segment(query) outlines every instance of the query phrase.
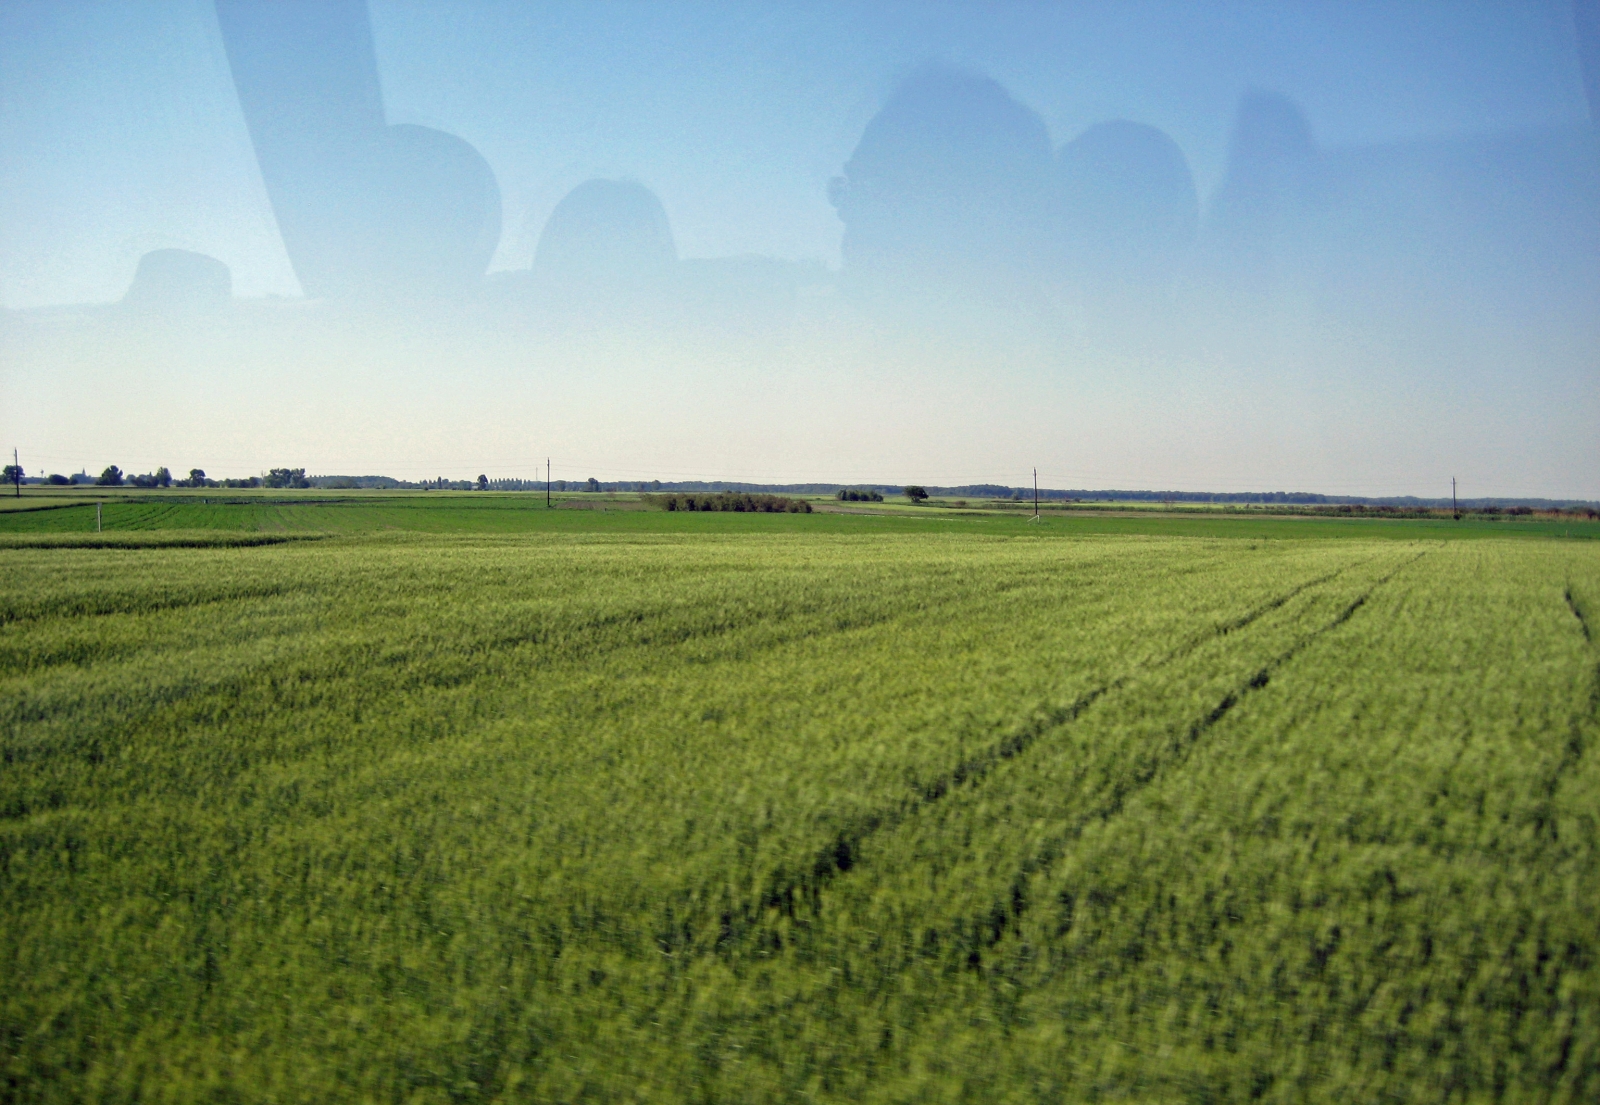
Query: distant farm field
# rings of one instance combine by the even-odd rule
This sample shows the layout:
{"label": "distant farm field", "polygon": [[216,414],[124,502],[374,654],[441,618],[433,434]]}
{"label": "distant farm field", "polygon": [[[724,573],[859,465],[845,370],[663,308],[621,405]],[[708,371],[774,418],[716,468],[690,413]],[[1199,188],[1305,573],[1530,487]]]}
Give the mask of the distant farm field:
{"label": "distant farm field", "polygon": [[1600,540],[1600,522],[1577,516],[1403,518],[1288,515],[1254,512],[1225,513],[1215,506],[1163,511],[1148,503],[1047,508],[1037,523],[1019,505],[1002,501],[967,510],[899,503],[841,504],[829,498],[814,500],[822,517],[711,515],[707,517],[640,509],[639,495],[558,493],[549,511],[543,494],[511,493],[280,491],[139,491],[81,488],[69,493],[24,495],[0,508],[0,549],[16,535],[53,533],[93,534],[98,518],[105,534],[187,531],[302,532],[357,534],[391,531],[440,534],[749,533],[758,532],[907,534],[949,531],[1016,534],[1038,530],[1062,536],[1113,535],[1295,539],[1360,537],[1387,540],[1553,537]]}
{"label": "distant farm field", "polygon": [[[0,535],[0,1101],[799,1102],[1595,1101],[1600,1083],[1600,544],[1541,529],[1359,520],[880,517],[548,511],[528,497],[113,503],[96,538],[91,504],[5,514]],[[318,538],[242,545],[228,534]]]}

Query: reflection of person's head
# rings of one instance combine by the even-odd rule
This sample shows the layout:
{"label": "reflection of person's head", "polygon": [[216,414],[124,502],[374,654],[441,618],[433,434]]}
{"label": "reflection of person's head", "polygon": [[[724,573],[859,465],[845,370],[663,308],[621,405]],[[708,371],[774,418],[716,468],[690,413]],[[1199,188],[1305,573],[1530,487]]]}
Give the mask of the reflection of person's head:
{"label": "reflection of person's head", "polygon": [[843,173],[830,185],[830,197],[845,227],[842,250],[847,267],[863,269],[959,269],[1024,262],[1033,243],[1051,154],[1046,128],[1036,114],[1016,102],[993,80],[940,70],[927,70],[904,82],[866,128]]}
{"label": "reflection of person's head", "polygon": [[1198,198],[1186,158],[1170,137],[1156,127],[1120,120],[1095,125],[1062,148],[1057,164],[1064,263],[1086,279],[1162,283],[1170,278],[1178,261],[1194,239],[1198,220]]}
{"label": "reflection of person's head", "polygon": [[455,135],[416,125],[396,124],[379,131],[365,155],[360,211],[350,211],[351,229],[361,231],[364,240],[346,264],[360,287],[384,294],[427,295],[468,288],[480,281],[497,247],[501,228],[501,201],[498,185],[489,165],[475,148]]}
{"label": "reflection of person's head", "polygon": [[1211,220],[1223,234],[1246,237],[1268,235],[1276,222],[1312,201],[1316,186],[1318,150],[1308,123],[1297,105],[1281,95],[1257,91],[1246,94],[1240,102],[1230,140],[1227,176],[1212,201]]}
{"label": "reflection of person's head", "polygon": [[554,282],[570,285],[632,283],[659,278],[676,260],[676,249],[667,215],[657,196],[646,186],[633,181],[594,179],[580,184],[559,202],[547,220],[538,244],[534,264],[536,272]]}
{"label": "reflection of person's head", "polygon": [[213,309],[224,306],[230,301],[232,293],[231,271],[225,263],[207,255],[179,249],[162,249],[145,253],[141,258],[130,286],[122,301],[125,306],[145,310],[190,310]]}

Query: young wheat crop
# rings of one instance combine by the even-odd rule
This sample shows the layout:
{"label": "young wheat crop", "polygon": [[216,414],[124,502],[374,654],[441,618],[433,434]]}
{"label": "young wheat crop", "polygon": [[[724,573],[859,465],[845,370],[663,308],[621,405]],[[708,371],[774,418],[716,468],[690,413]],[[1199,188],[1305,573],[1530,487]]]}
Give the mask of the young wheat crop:
{"label": "young wheat crop", "polygon": [[1259,541],[968,532],[757,531],[376,535],[247,547],[9,548],[0,596],[0,1032],[8,1100],[1215,1100],[1588,1099],[1600,1086],[1597,966],[1600,650],[1583,622],[1600,598],[1600,549],[1556,542]]}

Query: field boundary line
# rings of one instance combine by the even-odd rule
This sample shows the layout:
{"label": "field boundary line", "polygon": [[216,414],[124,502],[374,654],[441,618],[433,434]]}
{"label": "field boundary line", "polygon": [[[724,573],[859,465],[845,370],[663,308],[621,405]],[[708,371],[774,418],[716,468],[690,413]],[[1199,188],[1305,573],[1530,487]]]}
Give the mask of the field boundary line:
{"label": "field boundary line", "polygon": [[14,507],[0,512],[0,515],[29,514],[55,510],[65,510],[91,507],[96,504],[92,502],[75,501],[62,503],[51,503]]}

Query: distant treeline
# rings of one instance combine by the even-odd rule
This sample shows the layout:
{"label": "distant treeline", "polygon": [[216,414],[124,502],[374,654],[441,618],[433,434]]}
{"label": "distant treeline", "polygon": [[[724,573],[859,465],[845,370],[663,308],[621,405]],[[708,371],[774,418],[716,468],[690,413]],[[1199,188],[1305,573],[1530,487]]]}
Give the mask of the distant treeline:
{"label": "distant treeline", "polygon": [[[1040,500],[1096,502],[1169,502],[1178,503],[1345,506],[1448,509],[1452,506],[1451,498],[1422,498],[1411,496],[1371,497],[1327,495],[1307,492],[1220,492],[1060,489],[1040,488],[1038,493]],[[1463,498],[1456,501],[1460,509],[1479,511],[1495,508],[1525,507],[1541,510],[1594,507],[1600,508],[1600,501],[1558,500],[1535,498]],[[1034,488],[981,484],[950,487],[926,487],[931,494],[942,497],[999,498],[1031,501]]]}
{"label": "distant treeline", "polygon": [[[322,489],[543,491],[600,493],[604,492],[831,496],[846,501],[881,501],[885,495],[902,496],[909,485],[811,483],[773,484],[715,481],[648,481],[552,480],[510,478],[410,481],[384,476],[305,475],[304,469],[275,468],[264,476],[235,479],[208,479],[203,471],[194,468],[187,479],[174,478],[164,467],[151,474],[138,476],[123,473],[112,464],[98,478],[82,472],[71,476],[23,477],[26,484],[87,484],[148,487],[306,487]],[[1042,502],[1161,502],[1198,504],[1259,505],[1447,510],[1452,506],[1451,498],[1337,496],[1306,492],[1217,492],[1040,488],[1037,493]],[[1457,499],[1459,510],[1480,513],[1507,512],[1513,510],[1600,510],[1600,500],[1482,497]],[[950,486],[923,485],[931,496],[946,498],[1032,501],[1034,488],[991,484]]]}
{"label": "distant treeline", "polygon": [[[369,475],[361,476],[321,475],[308,477],[309,486],[322,489],[339,490],[367,489],[388,490],[421,490],[425,489],[442,490],[471,490],[480,489],[478,482],[467,480],[450,480],[442,478],[425,481],[407,481],[384,476]],[[533,481],[503,480],[490,482],[490,490],[535,490]],[[537,484],[538,491],[545,489],[542,481]],[[494,486],[500,483],[507,486]]]}
{"label": "distant treeline", "polygon": [[[1068,489],[1039,488],[1041,501],[1123,502],[1153,502],[1325,506],[1354,505],[1450,509],[1450,498],[1427,499],[1410,496],[1380,497],[1340,496],[1306,492],[1218,492]],[[581,481],[556,480],[549,486],[556,491],[621,492],[727,492],[838,497],[839,492],[875,492],[887,496],[903,496],[906,485],[813,483],[771,484],[715,481],[600,481],[593,478]],[[923,485],[930,495],[946,498],[1031,500],[1034,488],[989,484],[949,486]],[[1523,506],[1539,510],[1571,508],[1600,508],[1600,501],[1523,498],[1458,499],[1459,509],[1476,511]],[[544,490],[544,481],[504,481],[508,483],[521,482],[526,490]]]}
{"label": "distant treeline", "polygon": [[421,486],[405,484],[401,481],[386,476],[334,476],[323,475],[308,477],[312,487],[323,489],[369,489],[392,490],[410,486]]}
{"label": "distant treeline", "polygon": [[85,471],[70,475],[52,474],[45,476],[21,478],[18,482],[37,485],[154,488],[237,488],[306,486],[303,470],[274,469],[265,477],[215,479],[207,477],[203,470],[191,469],[188,478],[175,478],[165,465],[150,473],[138,474],[129,473],[112,463],[97,476],[91,476]]}
{"label": "distant treeline", "polygon": [[649,495],[647,500],[667,511],[716,512],[811,513],[813,507],[806,501],[778,495],[729,492],[710,493]]}

